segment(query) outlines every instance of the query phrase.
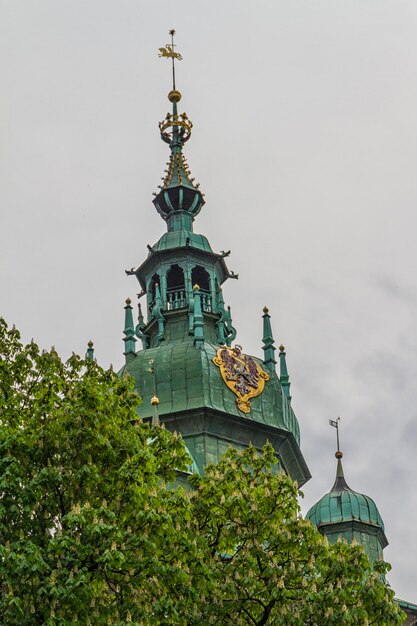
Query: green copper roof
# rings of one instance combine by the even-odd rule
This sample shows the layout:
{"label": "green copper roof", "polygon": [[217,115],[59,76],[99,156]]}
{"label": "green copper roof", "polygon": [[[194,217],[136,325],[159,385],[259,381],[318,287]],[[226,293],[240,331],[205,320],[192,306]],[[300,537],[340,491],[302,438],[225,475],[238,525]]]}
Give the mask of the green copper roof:
{"label": "green copper roof", "polygon": [[157,243],[153,247],[153,251],[161,251],[183,247],[190,247],[209,252],[213,252],[211,247],[206,237],[184,229],[181,230],[169,231],[163,234]]}
{"label": "green copper roof", "polygon": [[[201,351],[196,349],[192,338],[181,338],[182,340],[163,343],[157,347],[137,352],[135,357],[122,368],[119,374],[129,373],[134,379],[137,390],[142,399],[142,403],[138,408],[139,415],[143,418],[151,417],[152,411],[150,400],[154,393],[153,378],[150,367],[155,371],[157,393],[159,400],[158,411],[161,418],[166,415],[192,409],[205,408],[211,409],[234,416],[248,419],[283,429],[293,434],[298,445],[300,441],[300,435],[298,422],[292,409],[283,392],[277,374],[272,374],[261,396],[251,399],[252,407],[250,413],[245,415],[237,408],[235,396],[223,381],[213,360],[219,346],[204,341]],[[263,367],[262,360],[254,358]]]}
{"label": "green copper roof", "polygon": [[322,497],[308,512],[306,517],[317,526],[335,523],[355,520],[374,525],[384,529],[383,521],[373,500],[367,496],[350,490],[346,490],[342,492],[331,492]]}
{"label": "green copper roof", "polygon": [[400,608],[406,611],[409,611],[413,616],[417,616],[417,605],[413,603],[396,598],[397,603],[399,604]]}
{"label": "green copper roof", "polygon": [[308,512],[306,516],[317,527],[344,522],[356,521],[376,526],[384,530],[384,524],[377,507],[373,500],[367,496],[356,492],[349,488],[344,478],[341,460],[339,457],[337,468],[336,480],[330,492],[322,497]]}

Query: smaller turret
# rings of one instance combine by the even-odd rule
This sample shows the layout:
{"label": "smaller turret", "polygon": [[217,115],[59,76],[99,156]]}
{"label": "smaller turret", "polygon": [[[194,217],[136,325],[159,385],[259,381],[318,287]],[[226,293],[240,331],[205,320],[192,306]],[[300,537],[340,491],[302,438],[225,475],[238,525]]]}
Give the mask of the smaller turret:
{"label": "smaller turret", "polygon": [[361,543],[372,563],[383,558],[383,550],[388,544],[384,528],[384,524],[375,502],[369,497],[354,491],[347,485],[344,475],[342,464],[343,453],[338,449],[335,455],[337,459],[337,466],[335,482],[330,492],[322,497],[307,513],[306,518],[317,527],[321,534],[327,537],[330,543],[334,543],[341,538],[350,543],[354,541]]}

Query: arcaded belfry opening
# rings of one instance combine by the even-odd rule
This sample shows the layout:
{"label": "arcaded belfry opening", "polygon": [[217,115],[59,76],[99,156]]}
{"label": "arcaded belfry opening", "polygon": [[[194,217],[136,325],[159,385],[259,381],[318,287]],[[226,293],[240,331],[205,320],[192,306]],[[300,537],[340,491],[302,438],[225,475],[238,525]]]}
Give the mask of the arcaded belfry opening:
{"label": "arcaded belfry opening", "polygon": [[173,264],[170,268],[167,273],[166,308],[169,310],[181,308],[186,306],[185,277],[184,279],[184,270],[177,264]]}
{"label": "arcaded belfry opening", "polygon": [[192,283],[194,287],[197,283],[200,289],[202,307],[203,311],[210,312],[212,311],[212,301],[210,287],[210,278],[209,274],[203,267],[199,266],[195,266],[192,271]]}
{"label": "arcaded belfry opening", "polygon": [[148,296],[148,307],[150,313],[155,304],[156,289],[156,285],[160,285],[160,275],[156,272],[152,277],[150,283],[149,291]]}

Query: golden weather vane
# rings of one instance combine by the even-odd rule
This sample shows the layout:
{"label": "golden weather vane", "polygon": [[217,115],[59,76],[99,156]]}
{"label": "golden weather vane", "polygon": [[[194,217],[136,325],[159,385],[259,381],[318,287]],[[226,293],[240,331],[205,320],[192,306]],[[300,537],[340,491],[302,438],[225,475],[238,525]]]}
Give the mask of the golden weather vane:
{"label": "golden weather vane", "polygon": [[167,44],[163,47],[159,48],[159,57],[163,57],[172,59],[173,88],[174,92],[176,88],[175,83],[175,60],[181,61],[182,59],[181,53],[175,52],[174,47],[175,49],[174,40],[175,31],[176,30],[172,29],[168,32],[171,36],[171,43]]}

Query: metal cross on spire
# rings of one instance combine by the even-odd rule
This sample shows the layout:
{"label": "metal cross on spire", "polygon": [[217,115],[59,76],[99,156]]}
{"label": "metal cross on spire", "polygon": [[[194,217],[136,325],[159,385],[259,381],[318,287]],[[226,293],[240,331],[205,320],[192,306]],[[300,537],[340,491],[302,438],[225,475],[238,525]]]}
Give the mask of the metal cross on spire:
{"label": "metal cross on spire", "polygon": [[340,452],[339,435],[339,427],[340,417],[337,417],[337,420],[329,420],[329,423],[332,427],[336,428],[337,434],[337,452]]}
{"label": "metal cross on spire", "polygon": [[172,60],[173,91],[177,90],[176,89],[175,80],[175,60],[181,61],[182,59],[181,53],[175,52],[174,48],[176,47],[174,43],[174,36],[176,32],[173,28],[168,32],[171,36],[171,43],[167,44],[163,47],[159,48],[159,57],[171,58]]}

